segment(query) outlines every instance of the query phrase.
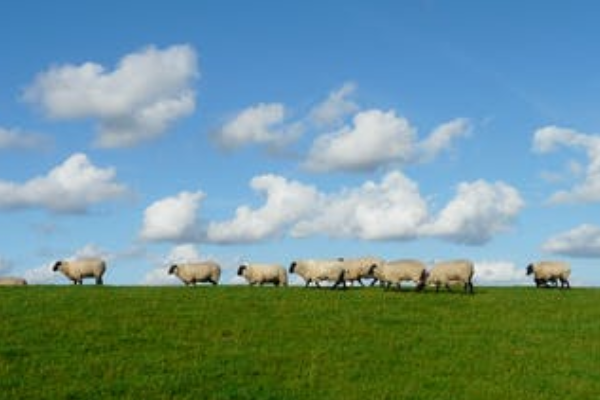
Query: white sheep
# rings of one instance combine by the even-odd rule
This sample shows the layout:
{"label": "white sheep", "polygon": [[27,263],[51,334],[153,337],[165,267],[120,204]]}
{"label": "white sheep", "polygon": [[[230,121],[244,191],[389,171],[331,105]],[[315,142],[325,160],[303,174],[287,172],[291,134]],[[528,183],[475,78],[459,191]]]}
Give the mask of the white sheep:
{"label": "white sheep", "polygon": [[474,273],[474,267],[473,262],[466,260],[454,260],[436,263],[431,270],[427,273],[426,284],[435,286],[437,291],[439,291],[440,286],[444,285],[450,291],[450,285],[459,283],[464,285],[465,292],[473,293],[474,292],[472,280]]}
{"label": "white sheep", "polygon": [[171,265],[168,272],[170,274],[174,274],[187,285],[195,285],[196,283],[207,282],[217,285],[220,279],[221,269],[219,264],[213,261],[204,261],[202,262],[184,263]]}
{"label": "white sheep", "polygon": [[345,259],[341,258],[338,260],[342,261],[345,271],[345,275],[344,277],[346,282],[351,282],[352,286],[356,280],[361,286],[364,286],[362,279],[369,278],[375,279],[372,283],[373,285],[376,281],[376,277],[374,277],[371,271],[374,266],[379,266],[384,262],[381,258],[373,257],[359,257],[361,258]]}
{"label": "white sheep", "polygon": [[288,286],[288,280],[287,271],[281,265],[273,264],[256,264],[243,264],[239,266],[237,273],[238,276],[243,276],[250,285],[255,285],[257,284],[262,285],[266,283],[272,283],[276,286]]}
{"label": "white sheep", "polygon": [[291,263],[289,270],[290,273],[295,273],[302,277],[306,282],[305,286],[308,287],[312,281],[318,287],[320,287],[320,282],[325,281],[333,282],[332,290],[341,284],[344,288],[346,287],[345,278],[345,270],[342,261],[338,259],[336,260],[298,260]]}
{"label": "white sheep", "polygon": [[568,263],[561,261],[542,261],[538,262],[532,263],[527,266],[527,275],[533,274],[535,283],[537,287],[546,287],[550,281],[551,282],[556,285],[557,280],[559,280],[561,284],[561,288],[570,288],[569,277],[570,277],[571,269]]}
{"label": "white sheep", "polygon": [[76,285],[79,284],[83,284],[83,278],[95,278],[97,285],[103,285],[103,276],[106,270],[106,262],[99,258],[83,258],[81,259],[66,261],[62,260],[55,263],[53,267],[53,271],[60,271]]}
{"label": "white sheep", "polygon": [[401,281],[413,281],[416,285],[416,290],[421,290],[425,285],[425,280],[427,275],[425,264],[418,260],[407,259],[385,262],[379,265],[373,265],[371,268],[370,273],[377,279],[387,288],[390,288],[393,284],[399,289],[401,289]]}
{"label": "white sheep", "polygon": [[27,281],[23,278],[17,277],[0,277],[0,286],[16,286],[27,285]]}

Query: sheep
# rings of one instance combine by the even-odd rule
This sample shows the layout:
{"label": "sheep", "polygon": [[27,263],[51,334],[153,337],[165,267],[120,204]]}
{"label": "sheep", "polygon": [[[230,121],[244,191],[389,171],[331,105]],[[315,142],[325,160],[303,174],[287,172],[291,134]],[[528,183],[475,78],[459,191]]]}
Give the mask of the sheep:
{"label": "sheep", "polygon": [[213,261],[202,261],[204,262],[184,263],[171,265],[168,271],[169,274],[175,274],[178,278],[184,282],[186,286],[193,285],[199,282],[209,282],[216,286],[220,280],[221,268],[219,264]]}
{"label": "sheep", "polygon": [[413,281],[416,285],[416,290],[419,291],[423,289],[425,285],[426,273],[426,269],[425,264],[420,261],[411,259],[405,259],[399,260],[385,262],[379,265],[373,264],[369,272],[387,288],[394,284],[395,284],[400,291],[402,281]]}
{"label": "sheep", "polygon": [[96,281],[96,285],[103,285],[103,275],[106,270],[106,262],[99,258],[84,258],[70,261],[59,260],[55,263],[52,269],[55,272],[60,271],[76,285],[78,284],[82,285],[84,278],[94,277]]}
{"label": "sheep", "polygon": [[380,265],[384,262],[382,259],[374,257],[360,257],[362,258],[346,259],[341,258],[338,260],[342,262],[345,270],[345,275],[344,277],[346,282],[351,282],[352,286],[356,280],[362,286],[364,286],[362,279],[365,278],[373,278],[372,286],[377,280],[370,271],[374,265]]}
{"label": "sheep", "polygon": [[266,283],[272,283],[277,286],[288,286],[288,280],[287,271],[281,265],[273,264],[243,264],[239,266],[237,273],[238,276],[243,276],[251,286],[257,284],[262,285]]}
{"label": "sheep", "polygon": [[533,274],[536,287],[548,287],[548,283],[551,282],[555,287],[559,280],[561,284],[560,288],[570,288],[569,277],[570,277],[571,269],[568,263],[561,261],[539,261],[528,265],[526,271],[527,275]]}
{"label": "sheep", "polygon": [[334,282],[332,289],[334,289],[341,284],[346,289],[345,276],[345,270],[343,266],[343,261],[339,260],[298,260],[291,263],[289,270],[290,273],[295,273],[301,276],[306,282],[305,287],[309,286],[311,282],[314,282],[317,287],[320,287],[320,281],[327,281]]}
{"label": "sheep", "polygon": [[433,267],[426,275],[426,285],[435,285],[437,292],[442,284],[450,291],[450,284],[460,283],[464,284],[464,291],[470,293],[474,293],[473,285],[472,281],[474,273],[474,266],[472,262],[468,260],[454,260],[450,261],[438,262]]}
{"label": "sheep", "polygon": [[0,277],[0,286],[18,286],[27,285],[27,281],[23,278],[15,277]]}

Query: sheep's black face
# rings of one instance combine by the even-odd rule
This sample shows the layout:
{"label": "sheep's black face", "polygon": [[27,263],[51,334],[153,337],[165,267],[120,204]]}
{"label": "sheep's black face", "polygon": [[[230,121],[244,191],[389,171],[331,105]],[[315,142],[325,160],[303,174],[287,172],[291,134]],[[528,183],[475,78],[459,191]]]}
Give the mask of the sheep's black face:
{"label": "sheep's black face", "polygon": [[54,271],[58,271],[58,270],[62,264],[62,261],[57,261],[54,265],[52,269]]}
{"label": "sheep's black face", "polygon": [[168,273],[171,274],[175,273],[175,272],[177,269],[177,265],[172,265],[169,269]]}
{"label": "sheep's black face", "polygon": [[527,275],[529,275],[533,274],[533,264],[529,264],[526,269]]}
{"label": "sheep's black face", "polygon": [[242,266],[239,266],[237,273],[238,276],[242,276],[244,272],[247,267],[244,265],[240,265]]}
{"label": "sheep's black face", "polygon": [[290,266],[289,271],[290,273],[294,273],[295,271],[296,266],[296,262],[293,262]]}

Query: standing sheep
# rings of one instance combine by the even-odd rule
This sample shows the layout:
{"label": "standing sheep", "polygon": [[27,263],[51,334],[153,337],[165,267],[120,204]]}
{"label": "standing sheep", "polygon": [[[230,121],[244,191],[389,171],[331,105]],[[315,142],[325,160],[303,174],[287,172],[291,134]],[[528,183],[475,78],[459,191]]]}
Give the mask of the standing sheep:
{"label": "standing sheep", "polygon": [[216,286],[220,278],[221,270],[219,264],[213,261],[206,261],[202,262],[174,264],[169,268],[168,274],[174,274],[187,285],[194,285],[199,282],[209,282]]}
{"label": "standing sheep", "polygon": [[309,286],[311,282],[314,282],[317,287],[320,287],[320,282],[325,281],[334,282],[332,289],[334,289],[341,284],[346,289],[345,276],[345,271],[342,260],[299,260],[291,263],[289,270],[290,273],[295,273],[301,276],[306,282],[305,287]]}
{"label": "standing sheep", "polygon": [[345,271],[344,277],[346,282],[350,282],[353,287],[355,280],[362,286],[364,286],[362,279],[367,278],[373,278],[375,283],[376,279],[372,274],[371,270],[374,265],[380,265],[384,262],[382,259],[375,257],[360,257],[362,258],[345,259],[341,258],[338,260],[342,261]]}
{"label": "standing sheep", "polygon": [[427,285],[434,285],[436,288],[436,292],[439,291],[439,287],[443,285],[450,291],[450,285],[458,283],[464,284],[464,291],[472,294],[474,292],[472,280],[474,273],[474,266],[472,262],[468,260],[451,260],[453,261],[448,261],[436,263],[427,275],[426,282]]}
{"label": "standing sheep", "polygon": [[417,292],[421,290],[425,287],[426,271],[425,264],[417,260],[405,259],[403,260],[398,260],[385,262],[380,265],[372,265],[370,273],[377,279],[387,288],[390,288],[393,284],[399,289],[401,289],[401,281],[411,281],[415,283]]}
{"label": "standing sheep", "polygon": [[52,268],[54,272],[60,271],[76,285],[78,284],[83,285],[83,278],[95,278],[97,285],[103,285],[103,276],[106,270],[106,262],[99,258],[83,258],[78,260],[66,261],[62,260],[56,262]]}
{"label": "standing sheep", "polygon": [[561,284],[561,288],[570,288],[569,277],[570,277],[571,269],[568,263],[560,261],[541,261],[539,262],[529,264],[526,269],[527,275],[533,274],[536,287],[547,287],[549,282],[552,282],[555,286],[558,279]]}
{"label": "standing sheep", "polygon": [[250,285],[255,285],[257,284],[262,285],[266,283],[272,283],[276,286],[287,286],[288,280],[287,271],[282,266],[274,264],[243,264],[239,266],[237,273],[238,276],[243,276]]}
{"label": "standing sheep", "polygon": [[27,285],[27,281],[23,278],[15,277],[0,277],[0,286],[18,286]]}

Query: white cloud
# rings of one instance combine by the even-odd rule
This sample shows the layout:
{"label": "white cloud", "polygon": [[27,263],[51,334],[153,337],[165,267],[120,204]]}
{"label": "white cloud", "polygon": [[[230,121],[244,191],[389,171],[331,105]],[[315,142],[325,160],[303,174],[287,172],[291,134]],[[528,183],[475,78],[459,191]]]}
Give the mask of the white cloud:
{"label": "white cloud", "polygon": [[56,282],[59,275],[52,270],[53,263],[27,270],[23,274],[23,278],[30,284],[51,284]]}
{"label": "white cloud", "polygon": [[256,209],[246,206],[239,207],[236,211],[235,216],[232,220],[221,222],[213,222],[208,226],[207,237],[209,241],[220,243],[234,243],[253,242],[275,237],[281,235],[292,224],[309,213],[318,201],[319,196],[317,191],[314,187],[305,185],[295,181],[289,181],[282,177],[274,175],[262,175],[252,179],[250,185],[252,189],[266,195],[266,200],[263,207]]}
{"label": "white cloud", "polygon": [[570,203],[579,203],[600,202],[600,135],[583,134],[571,129],[553,126],[549,126],[537,130],[534,135],[533,146],[533,151],[544,154],[555,151],[561,146],[584,150],[588,158],[588,162],[582,175],[581,164],[576,162],[571,161],[568,166],[569,169],[574,176],[583,175],[583,179],[568,190],[562,190],[554,193],[550,198],[550,202],[555,204]]}
{"label": "white cloud", "polygon": [[301,131],[300,124],[284,124],[286,115],[285,107],[281,104],[277,103],[271,103],[269,104],[261,103],[255,106],[247,108],[239,113],[229,121],[215,133],[215,139],[220,146],[225,149],[230,150],[236,149],[247,145],[256,144],[264,145],[272,151],[277,151],[281,149],[298,138]]}
{"label": "white cloud", "polygon": [[176,45],[162,50],[152,46],[123,57],[113,71],[108,71],[101,65],[90,62],[79,65],[62,65],[53,67],[37,76],[35,80],[25,91],[23,96],[26,101],[39,105],[49,117],[62,120],[91,119],[97,120],[99,133],[95,143],[100,147],[108,148],[129,147],[154,138],[163,134],[173,122],[191,113],[195,107],[195,95],[192,85],[199,74],[196,54],[193,48],[187,45]]}
{"label": "white cloud", "polygon": [[369,181],[357,188],[347,190],[322,196],[321,202],[309,216],[299,221],[294,227],[292,234],[296,236],[305,236],[313,234],[324,234],[334,237],[346,237],[372,240],[395,239],[408,239],[416,237],[420,226],[426,219],[428,214],[427,205],[421,196],[417,185],[399,172],[393,172],[386,175],[380,183]]}
{"label": "white cloud", "polygon": [[446,150],[451,146],[453,141],[458,138],[467,136],[470,130],[470,124],[468,120],[463,118],[458,118],[438,126],[426,139],[425,139],[418,144],[419,156],[418,155],[419,161],[427,162],[434,159],[442,152]]}
{"label": "white cloud", "polygon": [[474,280],[476,284],[491,285],[503,285],[528,284],[531,280],[526,275],[525,266],[521,267],[516,266],[513,262],[507,261],[475,261],[475,273]]}
{"label": "white cloud", "polygon": [[336,125],[342,123],[347,116],[358,111],[359,107],[355,102],[350,99],[356,90],[356,85],[351,82],[346,83],[339,89],[330,93],[327,99],[313,108],[309,114],[310,120],[318,126],[327,126]]}
{"label": "white cloud", "polygon": [[556,235],[547,240],[542,246],[543,250],[551,253],[577,257],[587,257],[596,258],[600,257],[600,227],[589,224],[584,224],[566,232]]}
{"label": "white cloud", "polygon": [[182,191],[178,195],[159,200],[147,207],[144,213],[144,220],[140,235],[143,240],[152,241],[166,241],[181,242],[198,240],[201,234],[198,219],[198,212],[204,196],[203,192],[192,192]]}
{"label": "white cloud", "polygon": [[45,149],[50,143],[50,139],[44,136],[37,134],[24,132],[18,129],[7,129],[0,127],[0,150],[8,150],[12,149],[25,150]]}
{"label": "white cloud", "polygon": [[516,189],[502,182],[491,183],[481,180],[473,182],[464,182],[458,185],[456,196],[446,206],[432,222],[423,227],[423,234],[444,238],[453,242],[475,245],[486,243],[496,234],[505,230],[511,225],[518,214],[524,206],[524,202]]}
{"label": "white cloud", "polygon": [[408,162],[413,156],[416,131],[405,118],[398,117],[393,110],[385,112],[376,109],[360,112],[354,116],[351,127],[347,125],[335,132],[323,135],[317,138],[309,152],[305,165],[309,170],[318,171],[333,171],[337,170],[350,171],[371,171],[386,163],[395,162]]}
{"label": "white cloud", "polygon": [[70,213],[76,213],[85,212],[91,205],[102,202],[122,198],[128,193],[127,187],[115,181],[116,173],[114,168],[100,168],[93,165],[85,154],[77,153],[71,156],[60,165],[51,170],[47,175],[34,178],[22,184],[12,182],[0,181],[0,209],[43,208],[53,212]]}
{"label": "white cloud", "polygon": [[522,208],[524,204],[517,190],[503,182],[491,183],[480,181],[460,184],[455,197],[436,216],[429,211],[427,202],[422,196],[416,183],[397,171],[388,173],[379,182],[367,181],[361,186],[330,193],[319,192],[314,187],[273,175],[260,176],[252,180],[251,187],[256,191],[265,193],[265,201],[263,206],[255,208],[245,205],[239,207],[233,219],[226,221],[209,223],[206,240],[218,243],[250,243],[287,235],[302,237],[313,235],[323,235],[340,238],[355,238],[367,240],[408,240],[420,237],[436,237],[454,242],[476,245],[487,243],[495,235],[509,228]]}
{"label": "white cloud", "polygon": [[314,142],[310,150],[304,165],[309,170],[318,172],[337,171],[372,171],[382,166],[396,163],[407,164],[432,161],[443,151],[449,148],[455,139],[467,135],[470,129],[470,125],[467,119],[456,119],[443,124],[438,127],[425,139],[418,141],[417,132],[407,119],[397,115],[393,110],[385,112],[375,109],[362,111],[355,115],[351,125],[346,125],[337,131],[319,136]]}

